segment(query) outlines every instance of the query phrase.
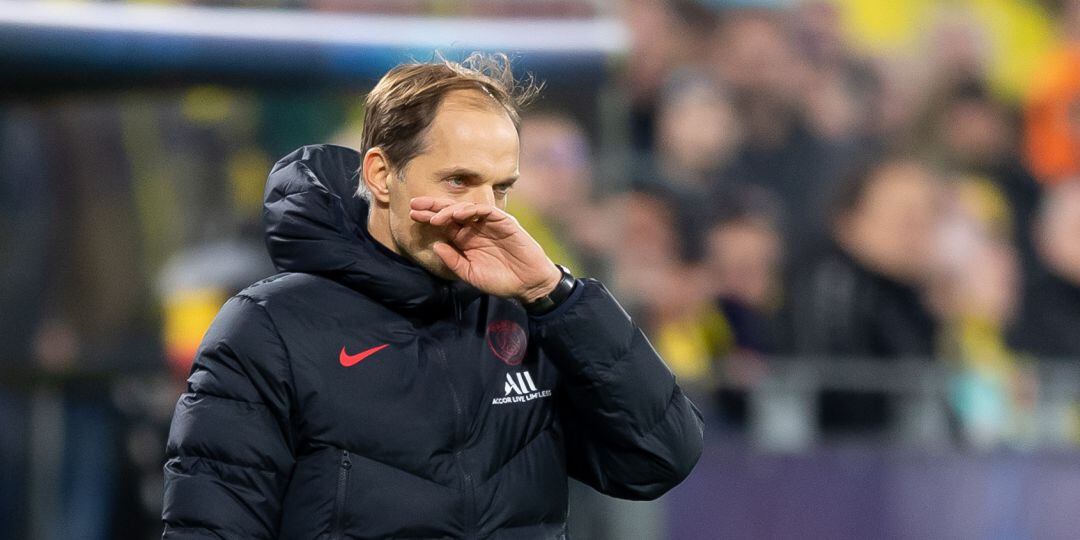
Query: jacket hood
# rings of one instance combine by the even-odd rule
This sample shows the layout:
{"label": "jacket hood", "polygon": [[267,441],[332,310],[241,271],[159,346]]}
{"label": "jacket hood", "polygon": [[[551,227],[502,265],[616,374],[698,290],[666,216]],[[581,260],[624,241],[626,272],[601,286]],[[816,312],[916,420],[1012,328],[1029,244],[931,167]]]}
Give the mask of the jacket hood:
{"label": "jacket hood", "polygon": [[267,247],[272,261],[279,271],[308,273],[324,276],[356,290],[396,311],[421,313],[445,306],[450,301],[452,288],[468,287],[461,283],[452,284],[431,274],[413,262],[391,251],[369,235],[366,226],[368,203],[356,194],[361,155],[352,149],[331,145],[312,145],[300,148],[278,161],[270,173],[264,194],[263,217]]}

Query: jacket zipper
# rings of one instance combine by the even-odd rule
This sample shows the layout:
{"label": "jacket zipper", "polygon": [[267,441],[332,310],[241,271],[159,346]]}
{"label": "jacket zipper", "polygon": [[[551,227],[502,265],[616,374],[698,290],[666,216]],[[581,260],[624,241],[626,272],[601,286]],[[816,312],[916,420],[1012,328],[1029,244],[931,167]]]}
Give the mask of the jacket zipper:
{"label": "jacket zipper", "polygon": [[456,326],[459,333],[460,333],[462,320],[463,320],[463,308],[459,300],[455,294],[451,294],[451,299],[452,309],[455,315]]}
{"label": "jacket zipper", "polygon": [[461,472],[464,486],[465,518],[465,529],[467,538],[475,538],[474,531],[475,513],[475,495],[472,477],[465,467],[462,455],[462,450],[458,449],[455,453],[456,458]]}
{"label": "jacket zipper", "polygon": [[338,540],[343,538],[344,528],[344,520],[345,502],[347,494],[347,489],[351,467],[351,462],[349,452],[343,449],[339,472],[334,510],[333,525],[331,540]]}
{"label": "jacket zipper", "polygon": [[[464,411],[458,394],[455,387],[447,376],[447,383],[455,410],[455,417],[459,427],[459,444],[454,453],[464,490],[465,518],[466,536],[470,538],[474,537],[473,533],[475,517],[475,498],[472,475],[468,471],[465,466],[463,453],[467,429],[465,425]],[[449,362],[444,351],[441,347],[435,346],[436,351],[446,372],[450,371]]]}

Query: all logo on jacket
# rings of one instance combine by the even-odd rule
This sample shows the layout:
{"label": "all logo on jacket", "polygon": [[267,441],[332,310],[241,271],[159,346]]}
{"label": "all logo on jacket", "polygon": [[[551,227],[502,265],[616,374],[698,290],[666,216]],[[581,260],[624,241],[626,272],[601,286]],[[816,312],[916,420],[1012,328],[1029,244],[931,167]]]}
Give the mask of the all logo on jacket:
{"label": "all logo on jacket", "polygon": [[551,389],[538,390],[529,372],[525,370],[523,371],[506,373],[506,379],[504,385],[504,397],[493,398],[492,405],[498,405],[510,403],[522,403],[551,396]]}

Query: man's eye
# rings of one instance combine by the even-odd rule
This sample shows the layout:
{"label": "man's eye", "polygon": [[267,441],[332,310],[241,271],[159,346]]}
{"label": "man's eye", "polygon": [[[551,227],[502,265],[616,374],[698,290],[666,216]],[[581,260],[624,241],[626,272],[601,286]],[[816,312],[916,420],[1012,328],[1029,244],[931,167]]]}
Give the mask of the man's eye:
{"label": "man's eye", "polygon": [[502,194],[506,194],[511,190],[512,186],[513,185],[498,185],[494,187],[494,191],[497,193]]}
{"label": "man's eye", "polygon": [[451,187],[465,187],[465,182],[463,178],[454,176],[456,177],[450,177],[445,180]]}

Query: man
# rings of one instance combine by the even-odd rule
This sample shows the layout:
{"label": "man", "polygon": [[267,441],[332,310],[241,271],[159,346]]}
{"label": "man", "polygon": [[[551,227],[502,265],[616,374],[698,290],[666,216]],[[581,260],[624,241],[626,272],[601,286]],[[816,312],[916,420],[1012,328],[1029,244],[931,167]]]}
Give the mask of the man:
{"label": "man", "polygon": [[[939,180],[934,172],[918,161],[892,157],[857,168],[835,195],[832,208],[831,240],[808,263],[796,265],[791,279],[788,312],[793,353],[808,357],[893,360],[930,358],[935,354],[938,323],[923,298],[933,269],[937,209],[940,202]],[[893,425],[893,406],[884,393],[834,390],[823,392],[819,401],[819,414],[825,435],[871,434],[882,435]]]}
{"label": "man", "polygon": [[[701,417],[640,331],[598,281],[577,279],[551,262],[535,241],[503,209],[518,172],[518,97],[507,61],[473,57],[464,63],[408,64],[389,71],[367,98],[361,153],[332,146],[304,147],[278,162],[269,177],[264,208],[267,245],[280,274],[255,284],[226,303],[204,339],[173,420],[165,469],[164,538],[564,538],[568,474],[614,497],[654,499],[681,481],[691,470],[702,449]],[[355,196],[357,177],[363,197]]]}

